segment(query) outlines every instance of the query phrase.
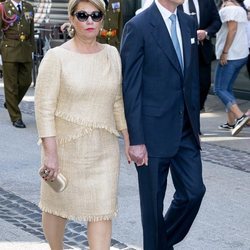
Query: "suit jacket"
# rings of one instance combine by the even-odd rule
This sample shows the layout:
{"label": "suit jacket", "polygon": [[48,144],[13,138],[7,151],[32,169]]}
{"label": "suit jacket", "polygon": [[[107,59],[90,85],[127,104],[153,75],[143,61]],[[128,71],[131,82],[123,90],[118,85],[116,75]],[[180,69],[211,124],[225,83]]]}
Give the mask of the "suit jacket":
{"label": "suit jacket", "polygon": [[[2,15],[0,15],[0,28],[3,32],[3,37],[0,45],[2,57],[3,62],[32,62],[32,52],[35,48],[34,35],[34,13],[32,5],[27,2],[22,1],[22,10],[21,15],[17,10],[10,0],[6,0],[2,5],[4,9],[4,20]],[[9,25],[6,21],[7,18],[9,22]]]}
{"label": "suit jacket", "polygon": [[137,0],[125,0],[127,1],[123,1],[123,22],[124,24],[132,18],[135,14],[136,10],[140,8],[141,6],[141,2]]}
{"label": "suit jacket", "polygon": [[125,109],[125,113],[127,121],[131,145],[145,144],[147,148],[149,156],[158,157],[169,157],[174,155],[177,151],[183,132],[184,113],[188,115],[191,124],[191,128],[196,139],[197,146],[199,147],[199,101],[198,60],[197,39],[195,22],[192,18],[181,11],[177,11],[178,18],[182,34],[184,58],[184,76],[183,74],[169,33],[162,17],[155,3],[138,15],[134,17],[125,25],[121,45],[121,53],[123,72],[123,90]]}
{"label": "suit jacket", "polygon": [[211,39],[217,33],[221,26],[221,22],[216,5],[214,0],[198,0],[199,7],[200,13],[200,23],[198,29],[206,30],[208,34],[208,39],[205,39],[202,44],[199,44],[199,50],[200,60],[201,60],[205,63],[211,63],[212,59],[214,59],[214,50],[213,45]]}
{"label": "suit jacket", "polygon": [[123,6],[123,0],[109,0],[104,21],[103,29],[107,30],[108,31],[116,30],[117,34],[116,36],[112,37],[101,37],[101,35],[98,39],[99,42],[103,43],[107,43],[118,48],[119,48],[121,35],[122,34],[123,20],[122,16]]}

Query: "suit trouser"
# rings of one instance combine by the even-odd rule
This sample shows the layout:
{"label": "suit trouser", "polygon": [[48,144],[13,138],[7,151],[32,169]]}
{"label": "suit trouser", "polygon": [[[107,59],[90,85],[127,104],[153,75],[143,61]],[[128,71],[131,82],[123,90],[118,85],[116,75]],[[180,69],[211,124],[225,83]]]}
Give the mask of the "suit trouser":
{"label": "suit trouser", "polygon": [[[157,158],[149,157],[149,166],[137,167],[138,174],[141,209],[143,232],[143,238],[144,250],[163,250],[172,249],[172,246],[181,241],[188,232],[197,214],[203,197],[205,192],[205,187],[202,178],[202,167],[199,148],[190,129],[183,132],[181,143],[178,151],[172,158]],[[169,169],[170,169],[175,190],[174,196],[170,206],[164,217],[163,212],[163,203],[165,195]]]}
{"label": "suit trouser", "polygon": [[21,112],[18,106],[19,104],[22,100],[32,82],[32,62],[21,63],[15,62],[3,62],[3,74],[4,86],[5,98],[7,107],[11,121],[13,122],[17,120],[22,118],[21,113]]}
{"label": "suit trouser", "polygon": [[206,99],[210,89],[211,83],[211,63],[205,63],[201,60],[199,60],[199,72],[200,90],[200,109],[203,109],[205,104]]}
{"label": "suit trouser", "polygon": [[250,78],[250,50],[249,48],[249,53],[247,63],[246,65],[249,78]]}

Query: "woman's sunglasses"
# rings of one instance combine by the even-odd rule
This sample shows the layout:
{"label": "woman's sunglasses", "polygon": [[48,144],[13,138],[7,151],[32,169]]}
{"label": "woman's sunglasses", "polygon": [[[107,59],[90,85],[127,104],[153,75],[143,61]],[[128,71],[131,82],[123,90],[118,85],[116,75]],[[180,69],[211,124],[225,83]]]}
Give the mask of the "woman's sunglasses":
{"label": "woman's sunglasses", "polygon": [[77,11],[79,12],[75,12],[74,14],[80,22],[84,22],[88,20],[89,17],[91,17],[91,18],[94,22],[98,22],[102,20],[103,16],[103,13],[100,11],[93,11],[92,13],[88,14],[87,12],[83,11]]}

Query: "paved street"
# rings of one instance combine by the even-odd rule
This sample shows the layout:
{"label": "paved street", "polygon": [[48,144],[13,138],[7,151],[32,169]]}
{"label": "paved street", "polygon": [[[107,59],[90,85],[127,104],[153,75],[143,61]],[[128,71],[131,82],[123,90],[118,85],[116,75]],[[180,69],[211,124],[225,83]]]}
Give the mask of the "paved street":
{"label": "paved street", "polygon": [[[250,153],[250,127],[246,128],[236,137],[232,137],[229,132],[225,132],[217,129],[218,125],[225,122],[226,117],[223,106],[215,96],[210,95],[207,102],[206,112],[201,114],[202,154],[204,179],[207,189],[200,211],[190,232],[183,242],[176,246],[175,250],[250,250]],[[7,112],[4,108],[3,84],[0,83],[0,207],[0,250],[44,250],[49,249],[48,244],[45,242],[41,227],[41,214],[38,207],[40,179],[37,173],[40,162],[40,149],[37,143],[37,135],[34,116],[34,88],[30,88],[21,105],[23,113],[23,119],[27,126],[27,129],[16,129],[11,125]],[[132,165],[128,165],[122,151],[121,156],[121,167],[119,191],[119,215],[113,222],[112,249],[142,250],[142,235],[136,171]],[[65,237],[65,249],[87,249],[86,232],[86,226],[77,222],[68,221]],[[166,197],[165,206],[167,208],[174,191],[170,178]],[[250,101],[238,100],[241,107],[245,112],[250,106]],[[120,140],[121,150],[124,142]]]}

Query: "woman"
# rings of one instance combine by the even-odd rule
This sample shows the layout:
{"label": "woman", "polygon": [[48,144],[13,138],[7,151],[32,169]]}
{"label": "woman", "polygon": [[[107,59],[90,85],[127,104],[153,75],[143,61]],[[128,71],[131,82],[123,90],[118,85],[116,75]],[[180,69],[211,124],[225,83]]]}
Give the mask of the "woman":
{"label": "woman", "polygon": [[233,92],[233,85],[242,67],[246,64],[248,55],[248,45],[246,29],[247,17],[247,12],[242,4],[243,0],[224,0],[219,12],[222,22],[222,26],[217,34],[216,41],[216,56],[219,61],[216,68],[214,90],[226,107],[227,117],[227,122],[219,126],[220,129],[232,130],[232,135],[238,134],[249,120],[249,117],[242,112],[236,102]]}
{"label": "woman", "polygon": [[[118,130],[124,135],[126,153],[129,143],[121,91],[121,66],[119,54],[116,48],[98,43],[96,39],[103,23],[105,8],[104,0],[70,0],[68,9],[72,39],[60,46],[48,51],[39,68],[35,97],[36,102],[36,117],[38,132],[42,142],[42,169],[50,174],[42,181],[40,207],[43,212],[42,216],[43,230],[52,250],[63,250],[63,239],[66,220],[70,219],[86,221],[88,225],[88,242],[91,250],[103,250],[110,249],[112,219],[117,213],[117,188],[119,165]],[[65,176],[68,182],[66,189],[60,193],[54,192],[46,182],[53,181],[60,172]]]}

